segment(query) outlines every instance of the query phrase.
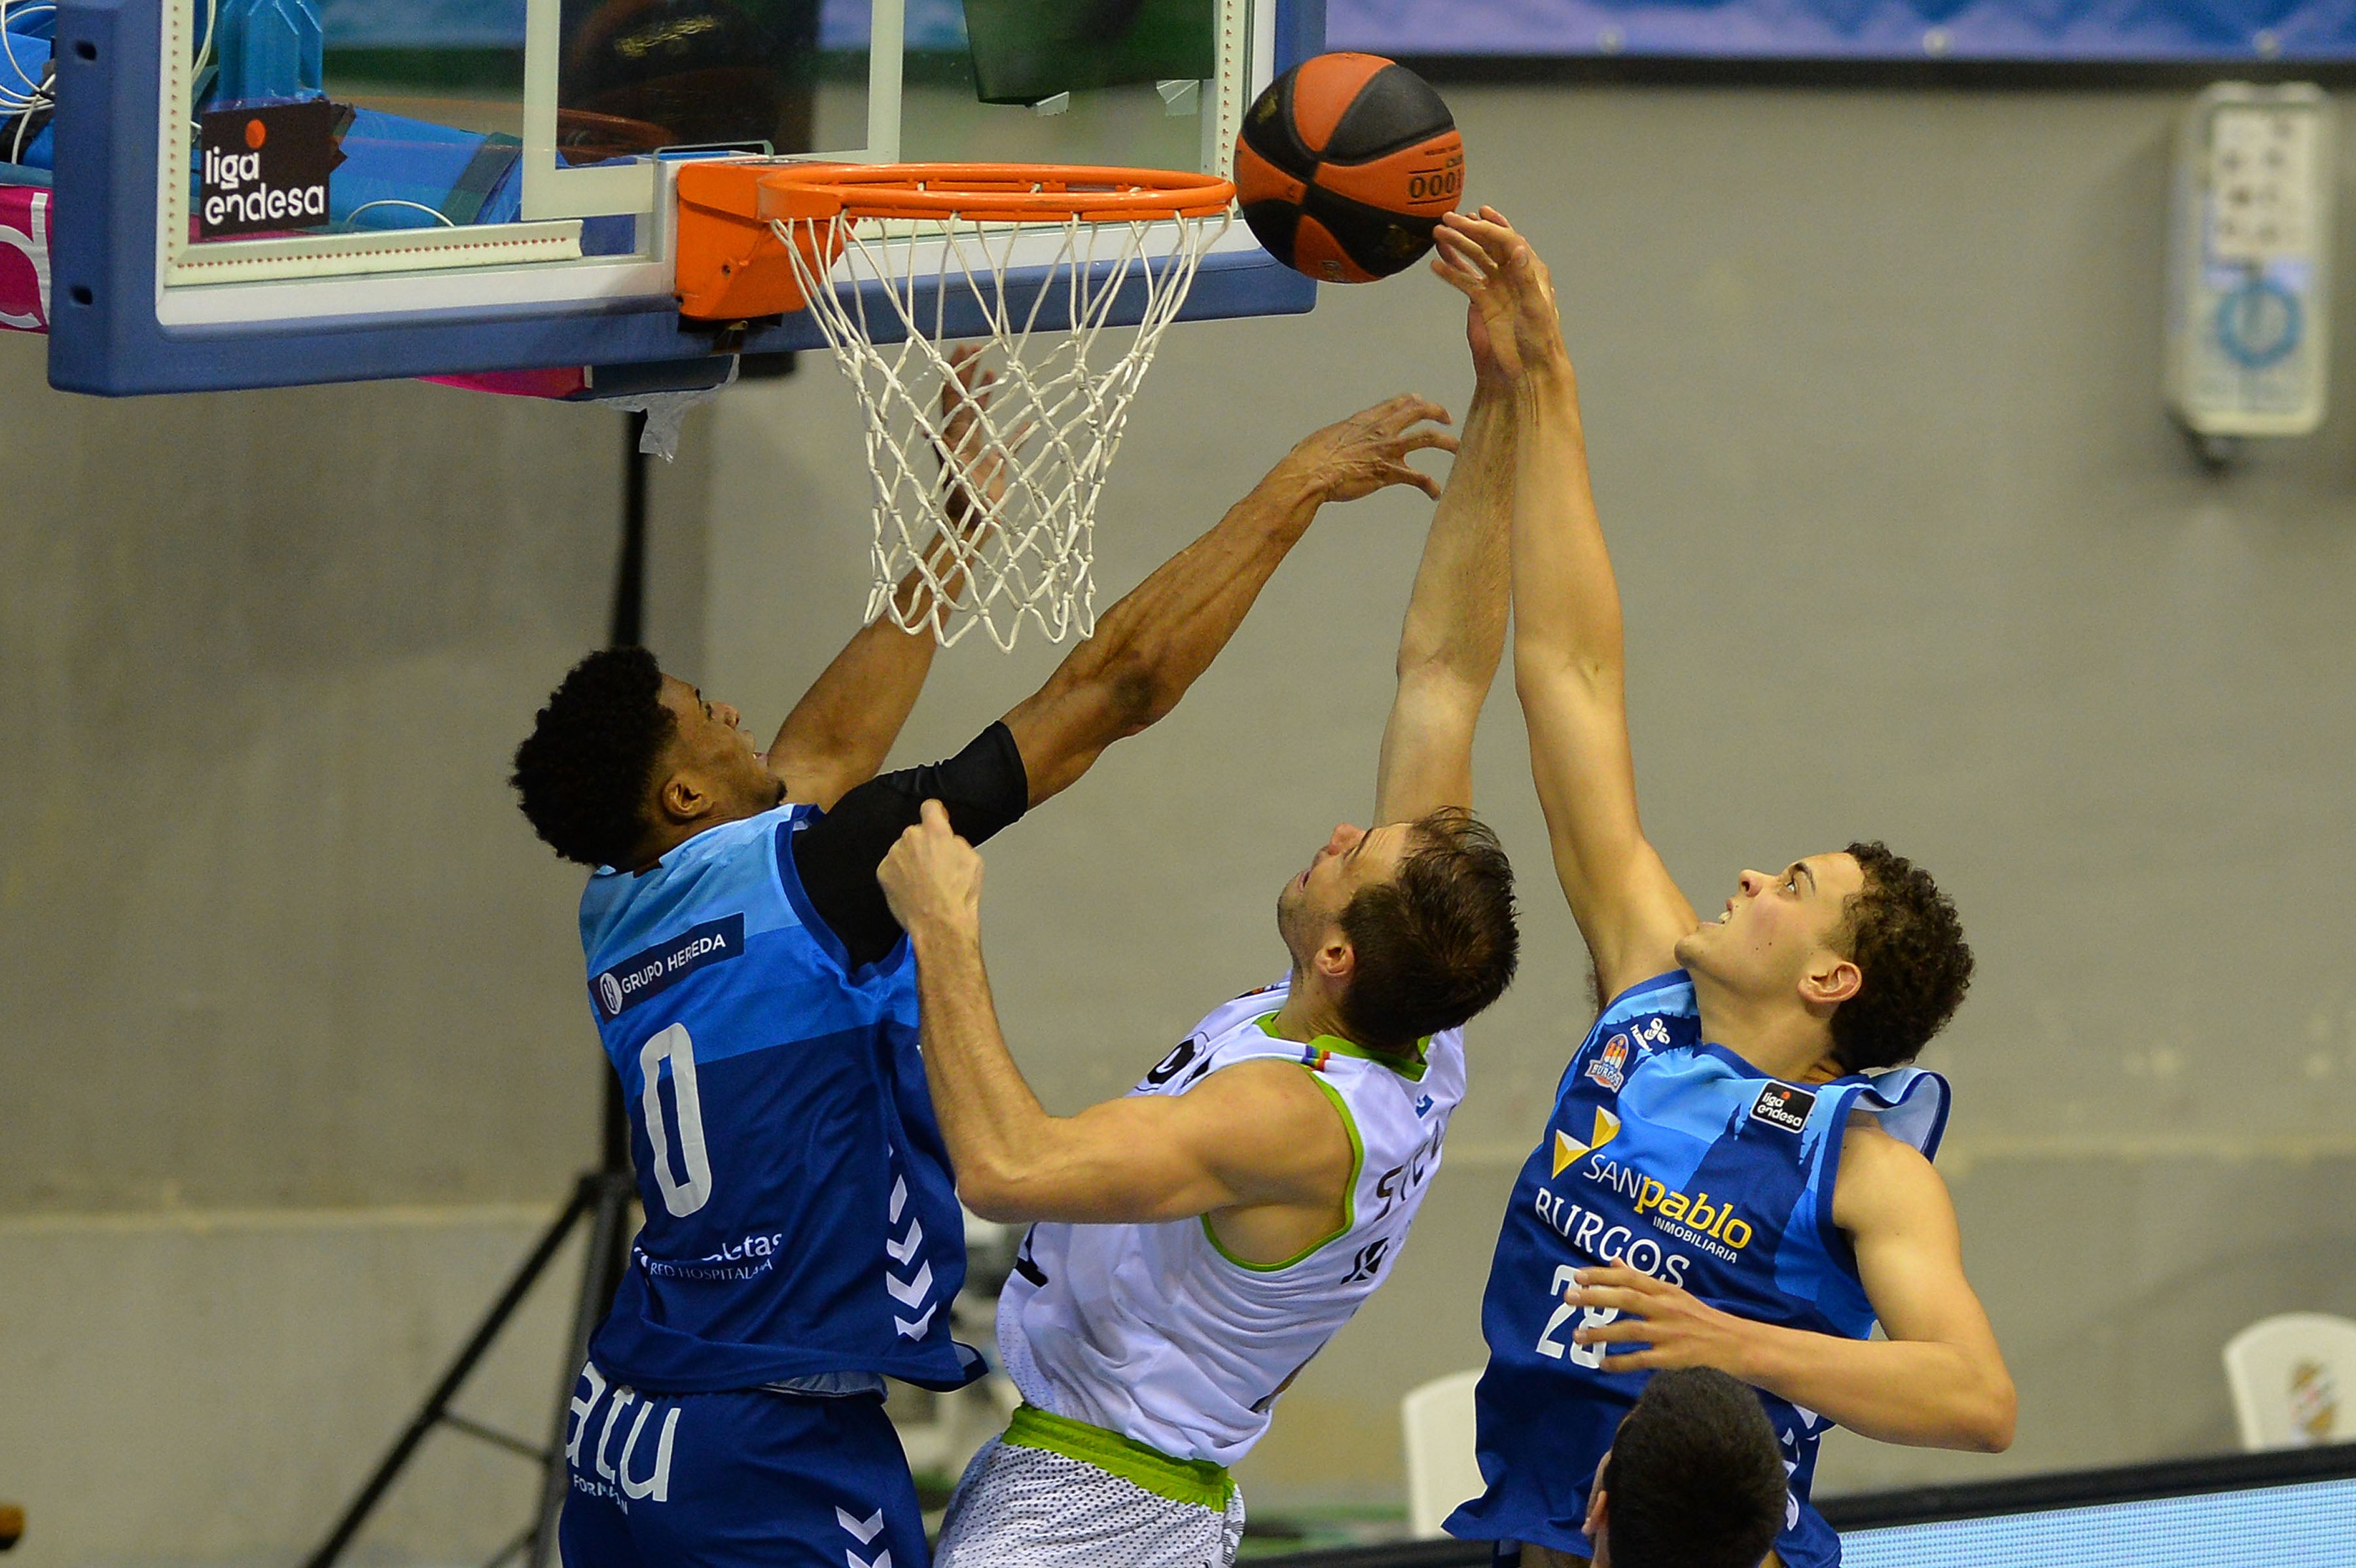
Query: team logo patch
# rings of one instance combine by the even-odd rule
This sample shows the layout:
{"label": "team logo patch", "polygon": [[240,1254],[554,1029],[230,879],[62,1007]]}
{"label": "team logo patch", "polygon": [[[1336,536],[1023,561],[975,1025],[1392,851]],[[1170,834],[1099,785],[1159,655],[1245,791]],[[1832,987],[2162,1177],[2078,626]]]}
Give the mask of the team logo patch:
{"label": "team logo patch", "polygon": [[1621,1128],[1621,1122],[1612,1112],[1599,1108],[1594,1114],[1594,1122],[1590,1142],[1580,1143],[1558,1129],[1555,1131],[1551,1175],[1558,1177],[1571,1164],[1610,1142]]}
{"label": "team logo patch", "polygon": [[1816,1097],[1813,1092],[1783,1083],[1770,1083],[1762,1089],[1750,1112],[1752,1119],[1791,1133],[1801,1133]]}
{"label": "team logo patch", "polygon": [[1612,1036],[1585,1069],[1584,1076],[1608,1091],[1617,1093],[1624,1086],[1626,1063],[1631,1048],[1629,1037],[1623,1033]]}
{"label": "team logo patch", "polygon": [[672,940],[639,951],[594,977],[590,989],[600,1016],[609,1020],[708,965],[738,957],[744,950],[744,916],[738,914],[697,926]]}

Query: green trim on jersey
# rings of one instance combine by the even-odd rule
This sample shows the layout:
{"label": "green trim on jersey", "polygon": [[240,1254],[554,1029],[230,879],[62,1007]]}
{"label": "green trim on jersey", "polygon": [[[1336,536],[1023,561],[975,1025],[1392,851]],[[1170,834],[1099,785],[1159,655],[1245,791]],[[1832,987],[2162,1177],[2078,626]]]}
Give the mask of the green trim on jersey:
{"label": "green trim on jersey", "polygon": [[1208,1212],[1200,1217],[1205,1237],[1221,1258],[1237,1267],[1256,1273],[1272,1273],[1292,1268],[1354,1230],[1355,1187],[1365,1161],[1364,1144],[1352,1111],[1335,1088],[1312,1069],[1304,1067],[1314,1085],[1329,1098],[1341,1117],[1352,1148],[1352,1162],[1344,1196],[1344,1211],[1339,1228],[1283,1261],[1272,1263],[1253,1262],[1234,1255],[1219,1241]]}
{"label": "green trim on jersey", "polygon": [[[1427,1069],[1426,1054],[1430,1045],[1430,1036],[1419,1037],[1409,1055],[1404,1056],[1376,1052],[1337,1036],[1321,1035],[1307,1042],[1287,1041],[1330,1054],[1371,1061],[1413,1082],[1420,1082]],[[1262,1033],[1274,1039],[1286,1039],[1269,1027],[1269,1021],[1278,1015],[1272,1012],[1256,1020]]]}
{"label": "green trim on jersey", "polygon": [[1005,1444],[1049,1451],[1108,1472],[1164,1499],[1224,1513],[1237,1487],[1226,1468],[1210,1460],[1180,1460],[1119,1433],[1050,1412],[1025,1402],[1017,1408],[1001,1441]]}

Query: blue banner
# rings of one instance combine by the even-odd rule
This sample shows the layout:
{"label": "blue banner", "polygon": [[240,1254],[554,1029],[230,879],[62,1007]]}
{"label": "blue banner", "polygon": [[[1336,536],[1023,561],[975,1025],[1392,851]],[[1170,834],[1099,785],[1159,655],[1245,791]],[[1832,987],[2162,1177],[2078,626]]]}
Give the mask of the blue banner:
{"label": "blue banner", "polygon": [[1597,57],[1611,56],[1894,60],[1931,59],[2093,61],[2188,61],[2336,60],[2356,59],[2356,0],[1328,0],[1328,47],[1391,55]]}

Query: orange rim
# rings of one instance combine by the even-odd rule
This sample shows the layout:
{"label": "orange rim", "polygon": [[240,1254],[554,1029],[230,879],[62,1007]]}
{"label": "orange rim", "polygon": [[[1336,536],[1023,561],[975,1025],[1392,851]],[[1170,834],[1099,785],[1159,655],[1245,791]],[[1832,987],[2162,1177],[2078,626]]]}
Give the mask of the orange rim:
{"label": "orange rim", "polygon": [[1233,183],[1216,177],[1173,171],[1077,166],[967,163],[904,164],[879,166],[817,163],[784,166],[759,178],[758,213],[762,219],[920,219],[961,216],[1017,222],[1106,221],[1217,215],[1234,199]]}

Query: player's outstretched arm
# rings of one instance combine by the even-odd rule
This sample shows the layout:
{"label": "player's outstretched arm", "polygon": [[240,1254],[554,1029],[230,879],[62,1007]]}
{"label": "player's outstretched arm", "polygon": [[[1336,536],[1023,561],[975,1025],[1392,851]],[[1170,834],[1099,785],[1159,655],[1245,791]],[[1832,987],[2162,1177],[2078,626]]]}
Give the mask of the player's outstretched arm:
{"label": "player's outstretched arm", "polygon": [[1472,750],[1477,722],[1502,656],[1507,617],[1509,504],[1515,417],[1505,404],[1512,388],[1495,366],[1478,310],[1468,313],[1477,385],[1453,467],[1433,518],[1404,620],[1397,661],[1398,689],[1384,733],[1378,766],[1375,825],[1416,820],[1439,808],[1472,806]]}
{"label": "player's outstretched arm", "polygon": [[1503,374],[1512,379],[1518,418],[1512,517],[1512,596],[1515,634],[1515,684],[1528,727],[1534,777],[1547,820],[1556,868],[1607,994],[1674,966],[1673,946],[1695,926],[1694,913],[1641,831],[1625,710],[1623,636],[1619,597],[1591,494],[1575,378],[1562,338],[1550,276],[1531,248],[1492,208],[1476,217],[1450,213],[1439,231],[1435,272],[1471,298]]}
{"label": "player's outstretched arm", "polygon": [[1214,1074],[1182,1096],[1117,1099],[1065,1118],[1047,1115],[1013,1061],[995,1015],[981,952],[979,908],[982,865],[979,853],[954,833],[939,803],[927,801],[919,824],[907,830],[877,872],[894,915],[910,934],[917,960],[923,1049],[928,1083],[963,1201],[979,1215],[997,1221],[1155,1222],[1237,1207],[1282,1204],[1337,1205],[1350,1177],[1353,1151],[1340,1115],[1296,1063],[1248,1062]]}
{"label": "player's outstretched arm", "polygon": [[[924,619],[935,605],[934,590],[922,572],[911,571],[895,587],[894,615],[882,615],[853,636],[788,714],[766,755],[766,767],[787,784],[787,798],[831,810],[840,797],[876,774],[921,693],[938,646]],[[988,404],[992,376],[977,372],[978,350],[959,349],[950,355],[955,375],[944,388],[943,429],[947,445],[969,458],[980,436],[976,413]],[[988,527],[988,514],[1004,488],[1001,458],[985,457],[975,483],[986,492],[979,499],[960,492],[950,510],[953,528]],[[954,598],[962,579],[951,575],[942,582],[946,594]],[[947,553],[946,539],[935,543],[936,557]],[[920,627],[915,633],[901,630],[903,624]]]}
{"label": "player's outstretched arm", "polygon": [[1852,1128],[1847,1136],[1835,1200],[1835,1222],[1852,1238],[1863,1283],[1888,1340],[1864,1341],[1759,1324],[1711,1308],[1683,1290],[1623,1267],[1582,1271],[1565,1299],[1614,1319],[1574,1333],[1579,1345],[1643,1344],[1644,1350],[1606,1356],[1606,1369],[1634,1370],[1675,1366],[1710,1365],[1881,1442],[1998,1453],[2013,1441],[2016,1394],[1987,1317],[1965,1275],[1953,1203],[1931,1163],[1910,1146],[1875,1129]]}
{"label": "player's outstretched arm", "polygon": [[1157,570],[1099,619],[1094,635],[1073,650],[1041,690],[1005,715],[1030,778],[1030,801],[1034,806],[1075,783],[1111,742],[1142,730],[1166,714],[1224,647],[1274,571],[1326,501],[1355,499],[1393,485],[1412,485],[1437,498],[1438,481],[1407,465],[1407,456],[1422,449],[1455,450],[1455,439],[1431,424],[1448,421],[1444,409],[1405,393],[1304,438],[1213,528]]}

